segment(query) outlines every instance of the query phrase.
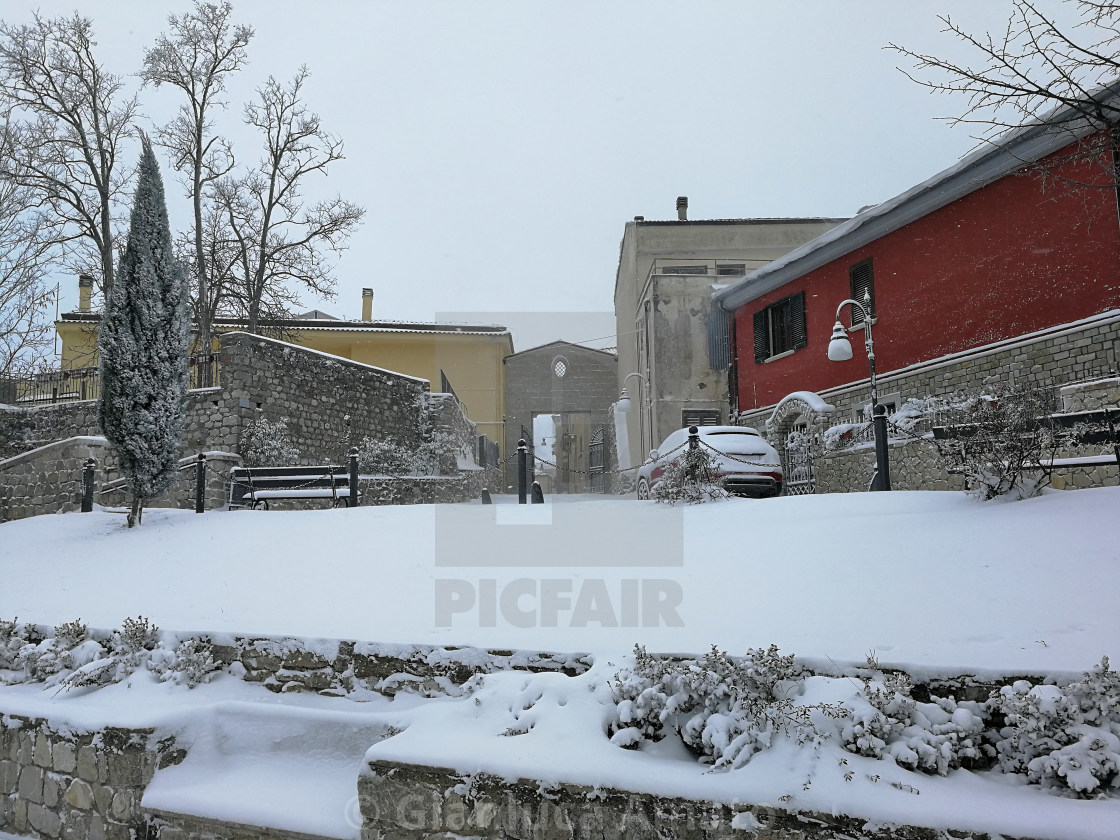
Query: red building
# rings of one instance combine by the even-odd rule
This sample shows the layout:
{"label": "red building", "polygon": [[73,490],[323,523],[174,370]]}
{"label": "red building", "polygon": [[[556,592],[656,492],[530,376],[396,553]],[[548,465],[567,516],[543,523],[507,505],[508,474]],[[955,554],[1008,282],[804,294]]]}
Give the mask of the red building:
{"label": "red building", "polygon": [[[722,307],[732,312],[732,402],[752,426],[761,422],[776,403],[794,391],[813,391],[842,407],[849,393],[851,408],[867,397],[868,363],[862,348],[862,327],[853,330],[854,359],[839,363],[828,362],[826,352],[838,305],[845,299],[871,294],[879,393],[891,397],[923,396],[921,389],[974,386],[969,369],[992,379],[992,359],[1016,375],[1048,386],[1116,371],[1120,299],[1120,232],[1118,193],[1108,175],[1106,148],[1098,160],[1069,160],[1074,141],[1068,129],[1042,124],[1018,129],[925,182],[843,224],[715,294]],[[1045,181],[1031,164],[1040,161],[1053,164]],[[852,307],[846,307],[841,319],[848,327]]]}

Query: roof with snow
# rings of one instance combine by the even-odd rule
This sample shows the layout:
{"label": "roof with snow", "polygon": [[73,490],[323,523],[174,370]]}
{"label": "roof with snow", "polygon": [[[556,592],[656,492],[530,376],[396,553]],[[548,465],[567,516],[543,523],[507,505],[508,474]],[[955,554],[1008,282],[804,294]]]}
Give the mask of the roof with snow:
{"label": "roof with snow", "polygon": [[[852,218],[714,294],[714,298],[725,310],[733,310],[939,209],[997,180],[1062,149],[1096,130],[1082,108],[1072,105],[1058,108],[1038,120],[1008,131],[927,180],[880,204],[864,210]],[[1120,81],[1103,88],[1093,97],[1094,101],[1120,98]]]}
{"label": "roof with snow", "polygon": [[[289,319],[260,319],[259,326],[263,328],[276,328],[288,330],[359,332],[462,334],[506,336],[510,333],[507,327],[500,325],[392,320],[365,321],[361,320],[343,320],[321,313],[319,317],[311,318],[305,317],[319,311],[314,311],[305,315]],[[72,312],[61,314],[58,323],[75,322],[98,323],[101,318],[101,313]],[[247,323],[245,319],[220,317],[213,320],[217,327],[243,329]]]}

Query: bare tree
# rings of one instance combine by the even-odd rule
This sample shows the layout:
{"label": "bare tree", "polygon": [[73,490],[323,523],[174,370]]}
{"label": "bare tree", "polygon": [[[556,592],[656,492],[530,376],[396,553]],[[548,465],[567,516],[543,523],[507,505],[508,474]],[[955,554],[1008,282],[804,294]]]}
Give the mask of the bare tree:
{"label": "bare tree", "polygon": [[215,220],[205,218],[205,194],[208,186],[231,171],[234,165],[234,156],[229,141],[213,133],[211,113],[228,105],[223,99],[227,76],[241,69],[247,60],[246,47],[253,35],[251,27],[231,23],[232,5],[228,0],[218,3],[196,2],[193,12],[180,16],[169,16],[170,33],[161,35],[145,55],[141,78],[157,87],[166,84],[179,89],[186,96],[175,118],[157,133],[157,142],[170,151],[174,167],[185,177],[187,194],[193,201],[193,252],[190,262],[193,282],[192,299],[199,352],[210,353],[212,324],[227,294],[222,282],[228,275],[211,265],[212,252],[217,242],[212,236],[208,240],[206,226]]}
{"label": "bare tree", "polygon": [[106,292],[112,287],[116,254],[114,229],[118,204],[132,174],[118,166],[123,144],[132,134],[137,108],[136,97],[127,98],[121,78],[107,72],[95,57],[91,21],[78,15],[69,18],[47,19],[36,14],[32,25],[14,26],[0,22],[0,95],[12,114],[11,131],[13,154],[2,174],[21,187],[31,189],[51,212],[44,215],[40,232],[57,244],[66,244],[69,263],[100,277],[102,291]]}
{"label": "bare tree", "polygon": [[[41,349],[49,340],[49,325],[40,319],[52,300],[53,290],[46,285],[45,274],[51,245],[42,232],[42,219],[32,192],[0,174],[0,380],[7,378],[19,369],[31,365]],[[5,162],[11,154],[4,134],[0,139],[0,171],[7,168]]]}
{"label": "bare tree", "polygon": [[269,309],[294,302],[292,285],[326,297],[333,296],[334,280],[327,252],[337,254],[344,250],[349,237],[364,216],[364,208],[338,197],[307,204],[302,191],[309,176],[325,173],[330,164],[344,158],[342,140],[324,130],[317,115],[308,111],[302,99],[302,88],[309,74],[303,67],[287,87],[271,77],[258,91],[258,100],[245,107],[245,122],[259,130],[264,138],[264,155],[257,167],[243,177],[221,179],[214,191],[238,251],[237,280],[249,332],[259,332],[262,319],[269,317]]}
{"label": "bare tree", "polygon": [[[914,73],[903,71],[909,78],[935,92],[955,94],[965,99],[964,111],[949,122],[982,127],[979,139],[987,142],[1006,129],[1043,121],[1069,135],[1071,149],[1049,160],[1030,164],[1032,171],[1085,185],[1110,188],[1120,184],[1120,96],[1115,84],[1120,77],[1120,3],[1113,0],[1075,0],[1079,21],[1068,28],[1041,10],[1036,0],[1014,0],[1012,15],[1001,34],[971,34],[947,16],[940,17],[946,31],[971,49],[976,62],[963,64],[914,51],[892,43],[888,47],[914,61]],[[1090,162],[1096,169],[1086,177],[1072,179],[1063,171],[1074,161]]]}

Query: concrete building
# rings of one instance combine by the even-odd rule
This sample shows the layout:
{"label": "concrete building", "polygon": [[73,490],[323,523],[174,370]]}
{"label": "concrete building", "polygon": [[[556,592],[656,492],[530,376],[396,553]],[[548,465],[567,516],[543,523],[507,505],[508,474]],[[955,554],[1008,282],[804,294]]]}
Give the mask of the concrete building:
{"label": "concrete building", "polygon": [[[587,492],[606,489],[597,484],[593,487],[590,473],[593,446],[603,447],[609,432],[606,428],[611,419],[608,410],[617,397],[617,358],[614,354],[562,341],[556,341],[507,356],[504,360],[505,374],[506,435],[504,453],[510,455],[516,451],[518,440],[523,437],[532,445],[537,455],[556,464],[556,469],[538,462],[536,472],[546,492]],[[507,486],[516,486],[516,461],[509,461],[506,468]]]}
{"label": "concrete building", "polygon": [[627,390],[632,406],[627,419],[630,465],[636,465],[670,432],[685,425],[729,422],[728,394],[729,342],[727,313],[712,304],[713,292],[826,232],[845,220],[828,218],[688,220],[686,197],[677,199],[678,219],[669,221],[651,221],[639,216],[625,225],[613,299],[617,325],[618,391]]}

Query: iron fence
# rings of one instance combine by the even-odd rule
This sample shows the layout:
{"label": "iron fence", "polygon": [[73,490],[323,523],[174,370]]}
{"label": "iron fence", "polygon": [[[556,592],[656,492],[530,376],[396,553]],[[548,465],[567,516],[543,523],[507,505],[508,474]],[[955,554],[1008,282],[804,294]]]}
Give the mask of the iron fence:
{"label": "iron fence", "polygon": [[[0,401],[16,405],[45,405],[84,400],[99,399],[101,382],[99,370],[96,366],[76,369],[52,370],[21,378],[15,378],[0,382]],[[192,390],[220,386],[220,356],[216,354],[205,354],[188,357],[188,388]]]}

